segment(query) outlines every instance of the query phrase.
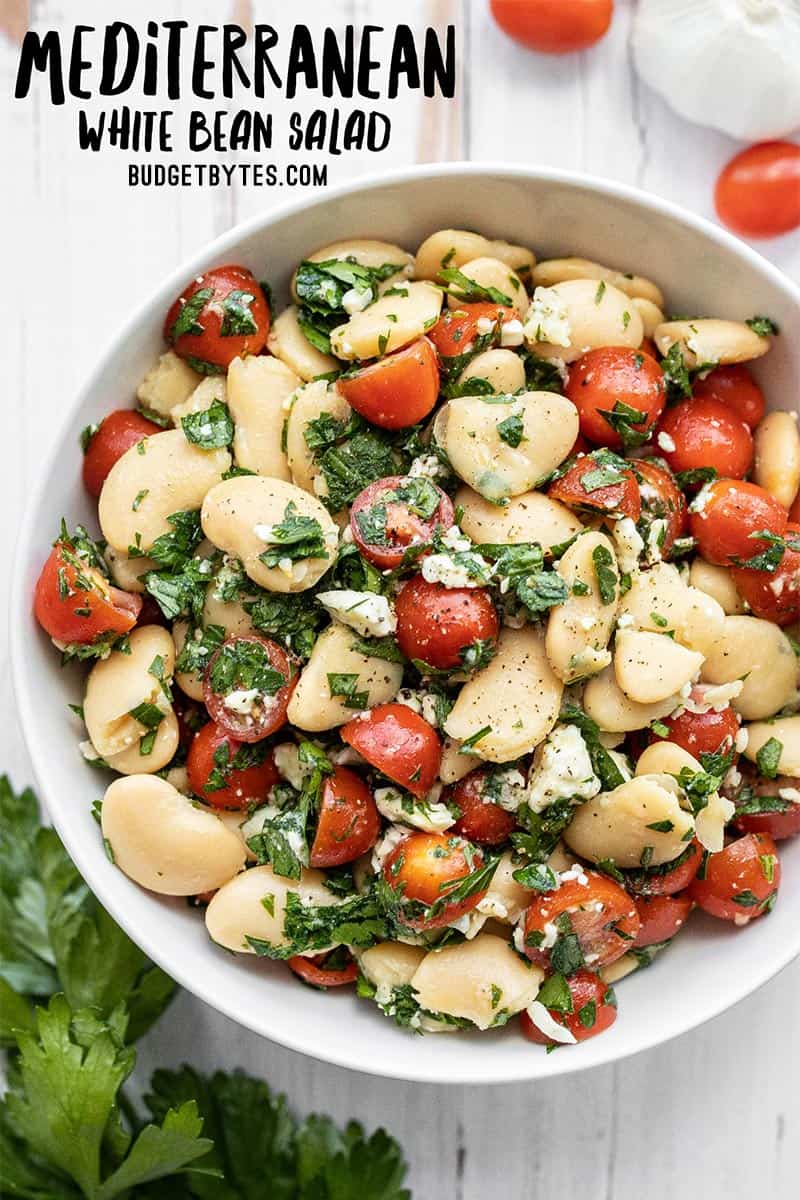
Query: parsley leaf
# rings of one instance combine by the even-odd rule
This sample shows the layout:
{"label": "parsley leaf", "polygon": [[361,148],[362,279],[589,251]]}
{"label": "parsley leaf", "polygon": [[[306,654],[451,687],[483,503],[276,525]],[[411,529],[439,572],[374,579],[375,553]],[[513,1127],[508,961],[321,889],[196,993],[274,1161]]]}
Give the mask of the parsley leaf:
{"label": "parsley leaf", "polygon": [[600,414],[619,436],[625,448],[633,448],[641,446],[651,438],[651,431],[647,429],[636,428],[647,421],[647,413],[636,409],[621,401],[616,401],[612,410],[598,410]]}
{"label": "parsley leaf", "polygon": [[680,343],[674,343],[660,363],[667,392],[668,400],[673,401],[684,398],[689,398],[692,394],[691,378],[684,359]]}
{"label": "parsley leaf", "polygon": [[592,552],[592,559],[597,580],[602,604],[607,605],[615,602],[617,594],[618,577],[613,568],[613,560],[611,552],[606,545],[597,545]]}
{"label": "parsley leaf", "polygon": [[299,657],[305,660],[309,657],[319,631],[326,619],[326,614],[307,592],[290,594],[272,593],[263,592],[257,599],[244,602],[243,606],[255,628],[260,632],[267,634],[284,645]]}
{"label": "parsley leaf", "polygon": [[756,763],[760,774],[766,778],[771,779],[777,778],[783,749],[783,743],[775,737],[770,737],[756,753]]}
{"label": "parsley leaf", "polygon": [[463,303],[492,303],[509,307],[513,305],[513,299],[496,288],[483,286],[463,273],[460,269],[447,267],[440,270],[439,275],[449,286],[446,291]]}
{"label": "parsley leaf", "polygon": [[285,509],[282,521],[269,527],[256,526],[263,539],[269,542],[270,548],[259,555],[259,559],[269,568],[275,568],[283,558],[294,561],[310,558],[329,558],[322,527],[316,518],[298,514],[295,502],[290,500]]}
{"label": "parsley leaf", "polygon": [[745,324],[760,337],[776,336],[781,332],[778,326],[770,317],[759,315],[746,320]]}
{"label": "parsley leaf", "polygon": [[181,427],[187,440],[202,449],[209,450],[225,447],[232,443],[234,432],[234,426],[227,405],[216,398],[206,410],[188,414],[181,418]]}
{"label": "parsley leaf", "polygon": [[206,303],[213,298],[214,288],[206,287],[198,290],[181,305],[178,315],[168,333],[168,339],[173,342],[183,335],[200,336],[204,331],[204,327],[197,319]]}
{"label": "parsley leaf", "polygon": [[497,424],[497,433],[501,440],[513,448],[517,448],[525,438],[523,433],[524,425],[522,416],[519,414],[513,414]]}
{"label": "parsley leaf", "polygon": [[257,323],[251,311],[251,306],[255,299],[254,293],[238,289],[234,289],[227,294],[221,302],[223,317],[220,329],[220,336],[224,337],[233,336],[245,336],[256,333],[258,329]]}

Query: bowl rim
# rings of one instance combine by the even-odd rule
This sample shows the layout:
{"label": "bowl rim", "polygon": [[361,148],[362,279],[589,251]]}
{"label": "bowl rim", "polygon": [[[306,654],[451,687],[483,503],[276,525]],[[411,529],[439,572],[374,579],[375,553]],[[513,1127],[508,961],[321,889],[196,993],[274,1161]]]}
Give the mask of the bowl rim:
{"label": "bowl rim", "polygon": [[192,253],[144,297],[107,340],[94,365],[70,399],[39,471],[21,522],[14,551],[8,625],[13,685],[19,723],[39,791],[49,816],[78,870],[108,912],[139,947],[183,988],[236,1023],[288,1049],[339,1067],[383,1078],[442,1085],[498,1085],[547,1079],[617,1062],[663,1044],[700,1026],[741,1002],[800,956],[800,925],[795,944],[783,942],[767,965],[728,990],[722,1000],[710,999],[695,1019],[688,1018],[665,1032],[654,1021],[653,1030],[626,1045],[606,1050],[604,1042],[591,1042],[592,1055],[559,1055],[549,1060],[547,1074],[530,1070],[535,1059],[520,1054],[518,1070],[506,1065],[494,1069],[482,1055],[465,1055],[464,1069],[440,1068],[428,1071],[403,1065],[402,1056],[385,1063],[373,1063],[366,1054],[356,1062],[351,1053],[321,1042],[306,1023],[277,1034],[267,1033],[248,1011],[218,998],[203,978],[190,977],[187,970],[170,962],[168,950],[153,931],[132,926],[121,898],[89,883],[93,872],[83,837],[73,835],[69,822],[58,820],[57,782],[48,778],[45,755],[35,741],[36,717],[35,690],[25,671],[24,637],[18,635],[30,619],[30,598],[25,568],[35,531],[34,518],[58,462],[59,450],[72,428],[84,397],[93,390],[115,350],[149,313],[164,290],[179,290],[187,277],[235,244],[298,211],[317,208],[350,194],[414,182],[468,175],[550,183],[626,201],[657,216],[671,218],[733,254],[800,306],[800,287],[780,269],[747,244],[713,222],[674,203],[633,186],[583,172],[490,160],[469,162],[459,160],[437,164],[419,164],[361,175],[321,191],[317,196],[293,198],[237,224]]}

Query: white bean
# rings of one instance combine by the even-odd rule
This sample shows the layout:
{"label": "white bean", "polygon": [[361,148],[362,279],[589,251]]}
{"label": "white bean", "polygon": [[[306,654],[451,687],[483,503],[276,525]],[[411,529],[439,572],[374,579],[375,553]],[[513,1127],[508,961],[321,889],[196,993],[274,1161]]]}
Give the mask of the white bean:
{"label": "white bean", "polygon": [[[411,277],[415,257],[397,245],[379,240],[350,238],[338,241],[319,248],[307,256],[306,261],[313,262],[326,262],[334,260],[353,260],[361,266],[375,269],[391,265],[396,266],[396,271],[390,278],[395,282]],[[297,300],[296,277],[292,282],[292,295]]]}
{"label": "white bean", "polygon": [[140,594],[144,593],[145,587],[142,577],[150,570],[156,569],[155,561],[145,556],[139,556],[131,557],[109,545],[105,548],[104,557],[115,585],[123,590]]}
{"label": "white bean", "polygon": [[483,380],[490,384],[493,394],[513,395],[525,387],[525,371],[523,362],[520,356],[510,349],[495,348],[481,352],[473,358],[458,378],[459,385],[464,393],[468,395],[466,385],[473,380]]}
{"label": "white bean", "polygon": [[589,350],[606,346],[639,347],[644,335],[642,318],[628,296],[612,285],[588,279],[574,279],[547,289],[536,289],[524,329],[526,345],[539,357],[573,362]]}
{"label": "white bean", "polygon": [[419,947],[398,942],[384,941],[368,948],[358,955],[359,964],[364,975],[377,987],[387,987],[392,988],[409,984],[425,955],[425,951]]}
{"label": "white bean", "polygon": [[782,630],[771,622],[753,617],[736,615],[725,617],[722,637],[717,647],[708,656],[702,670],[703,681],[716,684],[729,683],[740,678],[744,680],[743,691],[733,701],[733,706],[745,720],[761,720],[772,716],[795,699],[797,685],[797,662],[791,643]]}
{"label": "white bean", "polygon": [[352,630],[335,621],[317,639],[309,660],[302,671],[289,703],[288,718],[290,723],[302,729],[315,732],[331,729],[352,719],[356,714],[353,708],[347,706],[346,698],[331,695],[329,676],[333,674],[355,674],[358,678],[354,691],[367,693],[367,708],[389,702],[394,698],[401,685],[403,670],[402,665],[366,655],[353,647],[358,639]]}
{"label": "white bean", "polygon": [[746,608],[743,600],[738,591],[730,570],[724,567],[707,563],[697,556],[690,567],[690,585],[714,599],[723,610],[725,615],[742,615],[746,613]]}
{"label": "white bean", "polygon": [[101,818],[103,835],[110,847],[116,864],[126,875],[145,888],[163,895],[190,896],[219,888],[238,873],[244,865],[245,855],[240,840],[226,828],[215,815],[196,806],[167,781],[152,775],[133,775],[114,781],[105,792]]}
{"label": "white bean", "polygon": [[493,241],[479,234],[462,230],[445,229],[430,235],[419,247],[416,254],[414,273],[415,278],[436,281],[442,280],[440,273],[443,268],[461,268],[470,261],[480,257],[491,256],[501,261],[524,277],[528,276],[535,264],[535,256],[527,248],[501,241]]}
{"label": "white bean", "polygon": [[427,282],[413,282],[404,285],[405,295],[383,296],[365,309],[353,315],[350,320],[333,329],[330,336],[332,350],[337,357],[346,361],[370,359],[398,350],[419,338],[439,320],[443,295],[440,289]]}
{"label": "white bean", "polygon": [[614,269],[586,259],[574,257],[561,259],[543,260],[535,268],[533,274],[534,283],[538,286],[551,287],[557,284],[571,280],[602,280],[614,286],[632,298],[641,298],[663,309],[664,302],[663,294],[656,284],[648,279],[635,275],[622,273]]}
{"label": "white bean", "polygon": [[327,489],[321,469],[316,462],[305,436],[311,422],[324,415],[346,424],[353,412],[340,392],[322,379],[305,386],[296,392],[289,411],[286,430],[286,453],[292,480],[297,486],[314,495],[325,495]]}
{"label": "white bean", "polygon": [[162,416],[170,417],[174,408],[186,401],[201,381],[201,376],[191,368],[185,360],[170,350],[161,356],[156,364],[144,377],[137,390],[137,398],[144,407]]}
{"label": "white bean", "polygon": [[[515,271],[498,259],[482,255],[466,263],[460,269],[463,275],[483,288],[494,288],[506,297],[511,307],[515,308],[519,316],[525,316],[529,303],[528,296],[522,281]],[[448,307],[452,310],[457,310],[470,299],[457,284],[451,284],[448,299]]]}
{"label": "white bean", "polygon": [[800,779],[800,716],[795,715],[770,722],[758,722],[748,725],[748,742],[744,753],[747,758],[755,762],[759,752],[770,739],[774,739],[782,744],[777,767],[778,774]]}
{"label": "white bean", "polygon": [[[226,553],[239,559],[249,577],[257,584],[269,590],[283,593],[301,591],[313,586],[332,564],[338,543],[338,529],[319,500],[289,482],[259,476],[238,476],[217,484],[204,499],[201,513],[203,531],[212,542]],[[295,516],[311,518],[318,523],[326,549],[326,555],[291,561],[272,567],[266,566],[259,556],[275,545],[269,541],[270,529],[284,521],[292,504]]]}
{"label": "white bean", "polygon": [[766,415],[755,431],[755,462],[753,476],[754,481],[768,492],[786,508],[790,508],[800,488],[800,435],[797,412],[773,411]]}
{"label": "white bean", "polygon": [[[316,870],[303,870],[299,882],[275,874],[270,866],[252,867],[223,884],[212,898],[206,910],[206,928],[212,940],[223,948],[240,953],[256,953],[246,938],[251,937],[278,947],[287,945],[284,927],[287,895],[297,893],[302,903],[317,906],[326,906],[337,902],[335,897],[324,885],[324,874]],[[239,842],[235,835],[226,830],[226,834],[237,842],[243,857]]]}
{"label": "white bean", "polygon": [[180,729],[178,720],[174,710],[170,709],[165,714],[156,729],[154,738],[146,754],[142,754],[139,741],[118,753],[106,756],[105,761],[110,769],[123,775],[131,775],[154,774],[162,770],[174,757],[178,749],[180,740]]}
{"label": "white bean", "polygon": [[583,699],[585,711],[605,732],[624,733],[646,728],[653,722],[669,714],[678,705],[680,698],[677,694],[652,704],[639,704],[629,699],[617,684],[613,667],[609,667],[586,683]]}
{"label": "white bean", "polygon": [[450,738],[445,738],[443,746],[439,770],[439,779],[446,784],[457,782],[475,768],[475,757],[467,752],[462,753],[460,749],[460,743]]}
{"label": "white bean", "polygon": [[546,551],[567,541],[583,528],[581,521],[569,508],[539,492],[531,492],[511,498],[503,507],[491,503],[466,486],[462,486],[456,494],[455,503],[463,512],[461,528],[475,543],[512,544],[538,542]]}
{"label": "white bean", "polygon": [[[200,701],[204,700],[203,673],[198,671],[181,671],[175,673],[175,682],[186,695],[193,700]],[[172,630],[176,660],[184,648],[188,631],[190,627],[188,621],[181,620],[174,622]]]}
{"label": "white bean", "polygon": [[615,642],[614,666],[617,683],[628,698],[639,704],[648,705],[661,702],[677,692],[696,677],[704,661],[704,656],[683,646],[664,634],[624,629],[618,631]]}
{"label": "white bean", "polygon": [[[84,700],[84,719],[92,744],[101,756],[118,755],[132,747],[136,748],[149,730],[131,714],[141,704],[155,705],[165,715],[172,711],[158,677],[150,669],[160,658],[163,678],[168,683],[173,674],[175,657],[173,640],[168,630],[156,625],[146,625],[134,629],[128,638],[129,654],[113,649],[108,657],[97,661],[89,672]],[[142,770],[151,767],[142,755]]]}
{"label": "white bean", "polygon": [[639,297],[632,297],[632,301],[642,320],[645,337],[651,338],[658,327],[665,322],[665,317],[660,307],[650,299]]}
{"label": "white bean", "polygon": [[227,404],[227,381],[225,376],[213,375],[203,379],[185,401],[173,408],[170,415],[175,428],[182,429],[182,421],[184,417],[206,411],[216,402]]}
{"label": "white bean", "polygon": [[[703,770],[701,763],[684,749],[676,744],[668,741],[659,741],[646,748],[636,763],[636,776],[647,775],[667,775],[677,777],[685,768],[694,774]],[[733,817],[735,809],[732,802],[720,796],[719,792],[713,792],[707,798],[707,803],[695,817],[695,834],[703,847],[712,853],[722,851],[724,844],[725,825]],[[684,793],[682,807],[690,809]]]}
{"label": "white bean", "polygon": [[481,1029],[488,1029],[502,1015],[518,1013],[535,999],[544,975],[541,969],[522,960],[504,939],[484,933],[469,941],[426,954],[411,981],[421,1007],[450,1016],[468,1019]]}
{"label": "white bean", "polygon": [[472,747],[478,758],[493,762],[508,762],[531,750],[544,739],[556,723],[563,691],[563,684],[552,671],[544,649],[544,638],[529,625],[518,630],[505,629],[501,632],[495,657],[462,688],[444,725],[445,733],[462,743],[485,730]]}
{"label": "white bean", "polygon": [[207,492],[220,481],[222,475],[231,465],[230,453],[224,449],[205,451],[189,443],[181,430],[174,429],[155,434],[127,450],[115,463],[104,482],[98,504],[98,518],[104,538],[115,549],[127,553],[132,545],[146,553],[158,537],[170,532],[169,516],[181,511],[199,509]]}
{"label": "white bean", "polygon": [[731,364],[753,360],[767,353],[770,348],[770,338],[760,336],[744,323],[714,319],[695,319],[666,322],[656,329],[653,336],[659,351],[665,356],[674,344],[679,344],[684,361],[690,369],[715,364]]}
{"label": "white bean", "polygon": [[301,378],[277,358],[266,356],[249,356],[244,359],[237,358],[230,364],[228,374],[228,402],[230,413],[235,423],[233,450],[237,465],[263,475],[289,481],[291,477],[286,456],[281,447],[283,426],[286,418],[285,403],[302,383]]}
{"label": "white bean", "polygon": [[320,376],[329,374],[339,369],[339,364],[333,356],[324,353],[311,344],[306,337],[299,322],[297,307],[292,305],[283,311],[271,325],[267,343],[270,353],[280,360],[305,381],[310,381]]}
{"label": "white bean", "polygon": [[[563,836],[568,845],[582,857],[596,863],[610,858],[621,869],[640,867],[647,853],[647,861],[656,866],[672,861],[686,849],[686,835],[691,835],[694,828],[692,817],[680,808],[676,787],[668,775],[640,775],[609,792],[605,792],[579,806]],[[672,828],[666,832],[651,828],[653,823],[671,822]]]}
{"label": "white bean", "polygon": [[[613,545],[609,538],[598,532],[588,532],[579,538],[564,554],[558,564],[557,571],[568,587],[569,595],[563,603],[552,608],[547,622],[546,652],[555,674],[566,684],[597,673],[610,664],[612,658],[607,648],[615,623],[619,598],[619,578]],[[611,600],[604,602],[600,590],[593,556],[606,553],[604,562],[616,579]],[[576,583],[583,594],[577,594],[574,590]]]}

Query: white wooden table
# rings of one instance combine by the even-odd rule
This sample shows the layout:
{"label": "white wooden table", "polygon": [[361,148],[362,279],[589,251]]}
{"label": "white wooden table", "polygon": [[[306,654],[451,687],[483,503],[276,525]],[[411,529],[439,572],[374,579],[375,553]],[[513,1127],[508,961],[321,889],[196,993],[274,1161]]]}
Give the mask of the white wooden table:
{"label": "white wooden table", "polygon": [[[656,1051],[615,1066],[537,1086],[447,1089],[378,1081],[303,1058],[256,1038],[184,993],[141,1049],[140,1077],[156,1065],[191,1059],[204,1068],[244,1066],[287,1092],[296,1111],[322,1110],[385,1125],[405,1144],[415,1200],[478,1200],[501,1193],[513,1200],[552,1196],[597,1200],[663,1200],[689,1195],[714,1200],[788,1199],[796,1195],[800,1173],[800,1096],[795,1078],[800,1060],[799,962],[759,993],[710,1025]],[[65,406],[113,330],[164,273],[213,236],[287,195],[276,189],[128,190],[122,153],[82,154],[76,149],[74,109],[49,107],[39,89],[27,102],[10,102],[18,48],[14,41],[28,20],[26,0],[2,0],[0,54],[4,96],[3,273],[0,325],[4,333],[3,388],[2,549],[8,563],[26,496]],[[487,0],[407,0],[402,7],[375,0],[311,0],[291,6],[264,0],[162,0],[146,7],[158,19],[267,21],[284,28],[295,17],[313,26],[405,20],[414,25],[457,23],[462,73],[455,103],[406,101],[390,107],[395,135],[386,153],[331,159],[330,181],[416,160],[501,158],[580,169],[634,183],[710,216],[713,179],[735,146],[728,138],[684,123],[638,82],[630,67],[629,36],[634,0],[619,0],[612,33],[595,52],[558,60],[535,57],[509,43],[489,22]],[[36,26],[70,32],[75,21],[98,26],[116,18],[143,22],[142,6],[120,0],[30,0]],[[16,722],[3,632],[0,671],[2,765],[20,786],[32,776]],[[789,273],[800,277],[800,237],[794,235],[758,247]]]}

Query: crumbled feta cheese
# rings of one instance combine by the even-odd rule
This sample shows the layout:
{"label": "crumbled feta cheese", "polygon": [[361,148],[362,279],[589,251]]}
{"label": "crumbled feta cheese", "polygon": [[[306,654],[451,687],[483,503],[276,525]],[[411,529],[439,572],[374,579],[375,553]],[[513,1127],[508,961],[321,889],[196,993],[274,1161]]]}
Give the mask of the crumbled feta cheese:
{"label": "crumbled feta cheese", "polygon": [[539,812],[557,800],[564,799],[586,800],[592,798],[600,792],[602,784],[594,773],[588,750],[579,729],[573,725],[564,724],[558,726],[551,732],[541,748],[529,785],[527,802],[532,811]]}
{"label": "crumbled feta cheese", "polygon": [[481,316],[476,323],[476,332],[481,336],[485,336],[489,334],[494,330],[496,322],[488,317],[486,316]]}
{"label": "crumbled feta cheese", "polygon": [[428,798],[418,799],[396,787],[377,788],[374,794],[376,806],[381,814],[392,823],[401,823],[426,832],[435,833],[442,832],[452,826],[456,819],[446,805],[429,801]]}
{"label": "crumbled feta cheese", "polygon": [[223,701],[223,706],[230,711],[246,716],[251,715],[254,707],[262,695],[257,687],[249,689],[237,689],[228,694]]}
{"label": "crumbled feta cheese", "polygon": [[343,294],[341,303],[343,308],[350,316],[363,311],[372,301],[372,289],[363,290],[358,288],[352,288]]}
{"label": "crumbled feta cheese", "polygon": [[658,518],[651,522],[647,530],[647,538],[646,542],[647,554],[647,559],[650,564],[662,561],[662,551],[666,536],[667,526],[666,519]]}
{"label": "crumbled feta cheese", "polygon": [[794,803],[800,804],[800,789],[793,787],[785,787],[779,789],[778,792],[780,799]]}
{"label": "crumbled feta cheese", "polygon": [[492,785],[485,799],[485,803],[495,803],[508,812],[512,813],[517,812],[520,806],[527,798],[527,785],[524,775],[514,767],[501,771],[493,772],[491,777]]}
{"label": "crumbled feta cheese", "polygon": [[588,886],[589,880],[584,869],[578,862],[567,870],[558,873],[559,884],[572,881],[576,882],[582,886]]}
{"label": "crumbled feta cheese", "polygon": [[709,482],[703,485],[697,495],[688,507],[691,513],[700,515],[703,520],[706,517],[705,510],[707,504],[711,496],[711,483]]}
{"label": "crumbled feta cheese", "polygon": [[587,632],[593,628],[594,628],[597,623],[597,617],[588,615],[580,618],[579,624]]}
{"label": "crumbled feta cheese", "polygon": [[560,295],[553,288],[537,287],[527,314],[523,332],[527,344],[544,342],[551,345],[571,347],[571,333],[567,309]]}
{"label": "crumbled feta cheese", "polygon": [[571,657],[569,665],[572,671],[579,677],[598,673],[611,663],[612,656],[609,650],[604,648],[599,649],[588,646]]}
{"label": "crumbled feta cheese", "polygon": [[749,733],[748,729],[741,726],[737,732],[734,747],[736,752],[740,754],[744,753],[747,748],[749,740]]}
{"label": "crumbled feta cheese", "polygon": [[92,763],[102,761],[102,757],[96,749],[91,741],[87,739],[79,743],[79,750],[86,761]]}
{"label": "crumbled feta cheese", "polygon": [[646,546],[631,517],[625,517],[616,521],[613,535],[619,567],[623,573],[632,574],[638,570],[640,557]]}
{"label": "crumbled feta cheese", "polygon": [[397,847],[409,834],[408,829],[397,825],[391,825],[386,831],[381,839],[375,844],[371,860],[372,871],[379,875],[385,862]]}
{"label": "crumbled feta cheese", "polygon": [[424,718],[432,727],[437,728],[438,724],[436,697],[421,689],[417,690],[406,688],[402,688],[395,698],[395,702],[402,704]]}
{"label": "crumbled feta cheese", "polygon": [[521,321],[516,318],[503,324],[501,328],[500,345],[505,348],[517,347],[523,345],[523,326]]}
{"label": "crumbled feta cheese", "polygon": [[436,454],[428,454],[417,457],[413,460],[408,470],[407,475],[412,478],[427,478],[433,480],[448,474],[447,470]]}
{"label": "crumbled feta cheese", "polygon": [[623,612],[617,619],[616,625],[618,629],[632,628],[635,624],[635,620],[633,614],[629,612]]}
{"label": "crumbled feta cheese", "polygon": [[397,619],[387,598],[371,592],[360,592],[347,589],[318,592],[317,599],[331,615],[363,636],[381,637],[393,633],[397,627]]}
{"label": "crumbled feta cheese", "polygon": [[744,685],[743,680],[736,680],[726,684],[707,686],[702,686],[702,696],[698,698],[692,698],[691,694],[685,695],[684,708],[693,714],[703,714],[711,711],[720,712],[729,706],[730,702],[738,697],[742,692]]}
{"label": "crumbled feta cheese", "polygon": [[657,434],[657,443],[659,447],[666,452],[669,453],[675,452],[676,446],[674,439],[670,435],[662,431]]}
{"label": "crumbled feta cheese", "polygon": [[626,782],[633,778],[633,773],[630,762],[627,756],[623,753],[613,749],[609,749],[608,753],[622,776],[624,782]]}
{"label": "crumbled feta cheese", "polygon": [[267,803],[260,806],[245,820],[239,824],[240,833],[245,840],[261,833],[266,822],[272,820],[279,815],[280,810],[276,805]]}
{"label": "crumbled feta cheese", "polygon": [[266,544],[272,544],[274,526],[261,523],[257,523],[253,528],[253,533],[258,539]]}
{"label": "crumbled feta cheese", "polygon": [[512,942],[516,950],[522,955],[526,954],[523,925],[517,925],[514,930],[512,937]]}
{"label": "crumbled feta cheese", "polygon": [[313,765],[300,762],[298,747],[293,743],[283,743],[276,746],[273,751],[274,763],[279,775],[293,787],[297,790],[301,790],[305,781],[313,771]]}
{"label": "crumbled feta cheese", "polygon": [[481,586],[481,579],[473,577],[472,573],[468,570],[468,565],[473,565],[477,572],[488,568],[488,563],[480,555],[471,555],[469,564],[458,563],[448,553],[438,553],[429,555],[422,560],[421,573],[426,581],[432,583],[440,583],[449,588],[473,588]]}
{"label": "crumbled feta cheese", "polygon": [[556,1021],[546,1007],[540,1001],[533,1001],[527,1008],[527,1013],[531,1021],[541,1033],[554,1042],[562,1044],[576,1044],[577,1040],[574,1034],[563,1025]]}

